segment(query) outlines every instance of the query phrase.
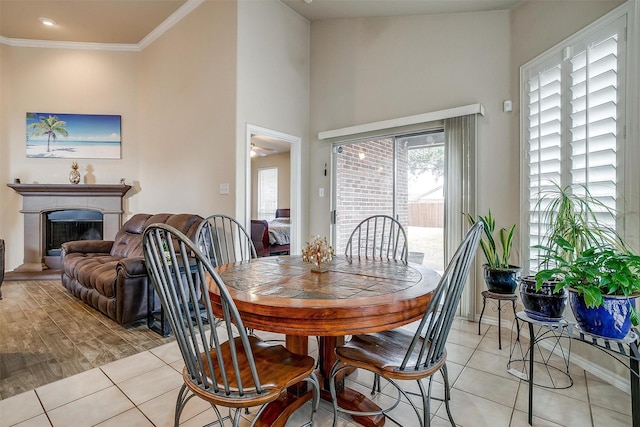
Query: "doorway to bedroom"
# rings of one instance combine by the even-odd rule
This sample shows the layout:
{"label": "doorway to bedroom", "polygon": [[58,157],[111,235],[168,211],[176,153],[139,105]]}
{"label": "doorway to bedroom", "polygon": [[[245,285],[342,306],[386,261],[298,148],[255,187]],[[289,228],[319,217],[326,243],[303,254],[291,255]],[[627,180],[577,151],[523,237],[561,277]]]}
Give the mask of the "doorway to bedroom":
{"label": "doorway to bedroom", "polygon": [[300,138],[271,130],[248,125],[247,129],[248,145],[247,202],[247,229],[250,233],[259,256],[266,256],[293,253],[299,248],[298,237],[300,233],[300,195],[299,191],[300,173]]}

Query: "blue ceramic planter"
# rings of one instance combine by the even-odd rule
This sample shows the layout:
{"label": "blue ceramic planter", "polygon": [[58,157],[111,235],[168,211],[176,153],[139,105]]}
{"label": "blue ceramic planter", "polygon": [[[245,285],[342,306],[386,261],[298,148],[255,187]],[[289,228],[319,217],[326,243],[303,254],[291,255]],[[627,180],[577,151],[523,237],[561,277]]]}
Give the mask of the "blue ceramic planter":
{"label": "blue ceramic planter", "polygon": [[570,289],[570,297],[571,307],[579,327],[585,332],[590,334],[612,339],[622,339],[627,335],[631,327],[630,314],[630,305],[633,298],[629,298],[621,296],[604,296],[605,300],[603,305],[595,308],[587,308],[583,296],[578,294],[575,290]]}
{"label": "blue ceramic planter", "polygon": [[532,319],[544,322],[556,322],[562,320],[567,301],[567,292],[564,288],[561,292],[553,293],[555,282],[543,282],[541,290],[536,290],[536,281],[534,276],[527,276],[520,279],[520,294],[525,313]]}
{"label": "blue ceramic planter", "polygon": [[517,287],[519,279],[521,268],[516,266],[510,266],[507,268],[492,268],[485,264],[484,266],[484,280],[487,286],[487,288],[490,292],[502,294],[513,294]]}

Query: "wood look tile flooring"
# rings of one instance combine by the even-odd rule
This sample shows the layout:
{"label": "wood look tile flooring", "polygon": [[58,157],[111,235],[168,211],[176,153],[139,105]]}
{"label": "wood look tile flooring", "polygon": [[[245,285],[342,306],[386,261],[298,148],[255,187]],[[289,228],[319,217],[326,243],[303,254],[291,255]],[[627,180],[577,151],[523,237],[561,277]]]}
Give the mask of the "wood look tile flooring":
{"label": "wood look tile flooring", "polygon": [[59,280],[45,281],[5,281],[2,285],[3,298],[0,302],[0,399],[6,398],[150,349],[171,341],[174,338],[164,338],[148,329],[144,320],[125,327],[118,324],[68,293]]}
{"label": "wood look tile flooring", "polygon": [[[181,384],[182,359],[176,343],[147,330],[144,324],[125,329],[68,295],[60,282],[5,282],[6,298],[0,302],[0,341],[1,373],[0,427],[11,426],[79,427],[84,426],[172,426],[176,396]],[[482,334],[478,335],[478,324],[456,319],[447,342],[447,363],[452,389],[451,407],[457,427],[527,427],[528,383],[506,372],[510,349],[508,343],[498,350],[496,326],[482,325]],[[569,389],[553,390],[535,387],[533,426],[626,427],[631,426],[630,395],[572,365],[571,375],[575,384]],[[214,421],[212,408],[197,398],[189,401],[181,417],[181,426],[202,426]],[[357,370],[346,379],[349,386],[369,396],[372,375]],[[404,427],[418,426],[415,414],[407,404],[403,403],[393,411]],[[444,404],[432,400],[432,427],[448,426]],[[315,426],[331,426],[333,419],[330,403],[322,401]],[[383,381],[382,388],[372,399],[379,404],[389,403],[395,394],[392,387]],[[308,419],[309,403],[290,417],[287,427],[299,426]],[[348,416],[340,415],[337,425],[341,427],[358,426]],[[435,375],[434,396],[442,396],[443,389],[441,376]],[[281,335],[255,331],[264,339],[284,339]],[[316,340],[311,336],[309,343],[311,356],[317,356]],[[253,411],[239,423],[247,427]],[[509,330],[503,329],[503,340],[509,336]]]}

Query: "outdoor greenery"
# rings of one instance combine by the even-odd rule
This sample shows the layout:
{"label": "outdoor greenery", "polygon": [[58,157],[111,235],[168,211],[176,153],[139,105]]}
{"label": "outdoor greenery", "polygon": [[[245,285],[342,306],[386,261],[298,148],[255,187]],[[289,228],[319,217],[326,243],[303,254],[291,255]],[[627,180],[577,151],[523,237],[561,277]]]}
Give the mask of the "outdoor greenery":
{"label": "outdoor greenery", "polygon": [[426,172],[430,172],[437,179],[444,176],[444,148],[443,144],[438,146],[428,147],[428,149],[420,148],[422,149],[412,149],[408,150],[409,162],[408,160],[409,172],[413,175],[420,175]]}
{"label": "outdoor greenery", "polygon": [[[488,265],[491,268],[509,268],[509,263],[513,242],[513,237],[516,225],[512,225],[509,229],[501,228],[498,232],[498,239],[495,238],[494,233],[496,225],[495,221],[490,210],[486,216],[479,215],[475,218],[467,213],[465,215],[469,224],[472,226],[477,222],[483,223],[484,231],[480,244]],[[498,249],[498,242],[500,247]]]}

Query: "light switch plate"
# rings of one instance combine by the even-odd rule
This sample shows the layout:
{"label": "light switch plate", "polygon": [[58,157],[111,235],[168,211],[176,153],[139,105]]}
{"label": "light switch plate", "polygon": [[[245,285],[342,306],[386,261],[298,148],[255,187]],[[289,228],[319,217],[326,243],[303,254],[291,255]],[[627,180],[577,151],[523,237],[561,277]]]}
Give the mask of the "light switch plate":
{"label": "light switch plate", "polygon": [[229,194],[229,184],[227,183],[223,183],[219,185],[219,194],[224,195]]}

